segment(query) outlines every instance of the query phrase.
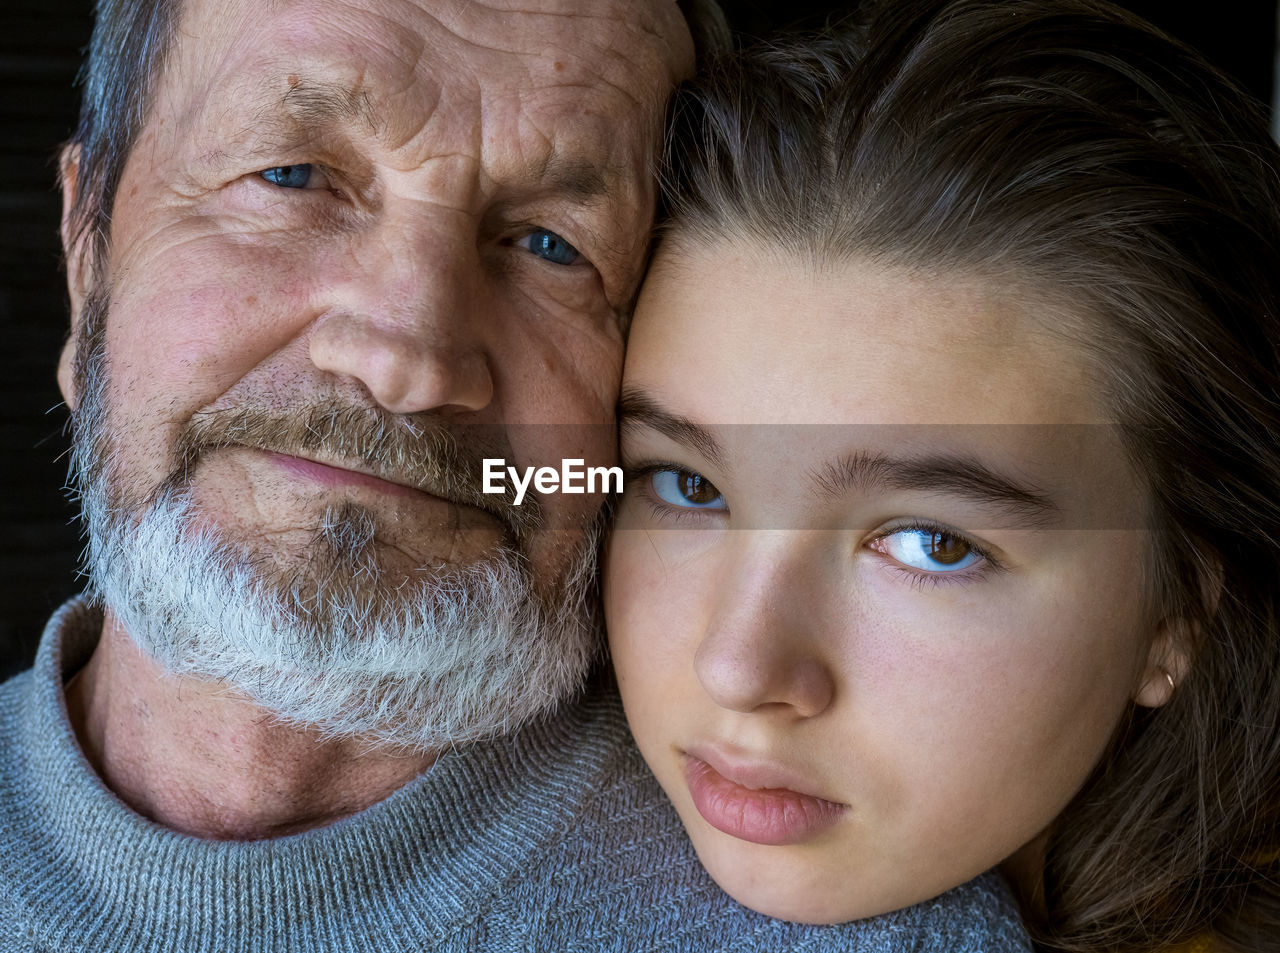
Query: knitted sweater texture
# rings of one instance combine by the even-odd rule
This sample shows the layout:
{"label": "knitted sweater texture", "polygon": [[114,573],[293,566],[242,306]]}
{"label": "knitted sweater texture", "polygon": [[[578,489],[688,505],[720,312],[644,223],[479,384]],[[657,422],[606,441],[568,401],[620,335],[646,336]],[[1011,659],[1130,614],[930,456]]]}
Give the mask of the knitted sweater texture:
{"label": "knitted sweater texture", "polygon": [[732,901],[703,873],[675,815],[631,743],[616,695],[603,687],[515,735],[444,754],[427,772],[370,809],[321,829],[271,840],[217,843],[174,833],[132,812],[103,785],[79,750],[66,713],[62,682],[86,660],[99,633],[100,617],[81,602],[71,602],[50,620],[34,668],[0,686],[0,952],[170,953],[398,953],[402,951],[555,951],[787,951],[888,953],[892,951],[1029,951],[1012,899],[996,876],[987,875],[929,902],[884,916],[830,928],[792,924],[755,914]]}

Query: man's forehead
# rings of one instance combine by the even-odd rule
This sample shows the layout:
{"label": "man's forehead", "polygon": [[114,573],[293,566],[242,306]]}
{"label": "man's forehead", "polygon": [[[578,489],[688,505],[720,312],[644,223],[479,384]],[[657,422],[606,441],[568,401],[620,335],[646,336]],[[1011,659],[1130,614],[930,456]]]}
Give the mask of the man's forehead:
{"label": "man's forehead", "polygon": [[[269,69],[252,74],[256,79],[230,86],[205,102],[209,112],[226,110],[226,102],[236,102],[255,118],[252,134],[273,143],[292,138],[291,133],[314,142],[324,139],[324,130],[346,131],[380,140],[391,149],[403,143],[395,128],[396,113],[387,103],[376,104],[356,77],[336,81],[323,68],[312,71],[303,63],[285,77]],[[541,182],[550,190],[586,203],[609,192],[631,171],[615,157],[597,148],[600,144],[580,136],[570,149],[550,138],[537,140],[541,147],[516,163],[519,179]],[[228,144],[225,139],[213,139],[209,145],[217,151]],[[580,103],[575,113],[579,132],[584,128]],[[210,127],[200,134],[216,136],[217,130]],[[408,121],[415,113],[407,109],[401,115]],[[429,111],[435,104],[422,104]],[[428,94],[419,98],[437,98]]]}
{"label": "man's forehead", "polygon": [[191,79],[214,80],[223,73],[253,64],[252,52],[272,50],[282,59],[294,53],[361,69],[366,62],[386,71],[388,79],[409,83],[429,71],[442,76],[455,72],[457,81],[502,82],[523,70],[535,75],[549,69],[561,83],[603,81],[625,95],[649,95],[664,92],[688,71],[693,51],[684,21],[673,0],[527,0],[519,5],[465,0],[275,0],[265,5],[247,0],[185,0],[177,42],[180,73]]}
{"label": "man's forehead", "polygon": [[[415,138],[456,141],[472,131],[477,142],[496,133],[505,141],[547,138],[549,147],[567,129],[572,138],[612,138],[612,147],[629,151],[640,143],[627,136],[606,136],[606,126],[658,126],[662,104],[679,73],[681,45],[690,41],[673,0],[623,4],[602,0],[531,0],[519,9],[479,3],[426,0],[278,0],[265,6],[242,1],[187,0],[174,57],[170,58],[158,100],[160,108],[199,137],[202,131],[221,137],[228,125],[289,120],[306,129],[363,126],[359,135],[378,139],[395,150]],[[424,123],[448,120],[460,128],[424,130]]]}

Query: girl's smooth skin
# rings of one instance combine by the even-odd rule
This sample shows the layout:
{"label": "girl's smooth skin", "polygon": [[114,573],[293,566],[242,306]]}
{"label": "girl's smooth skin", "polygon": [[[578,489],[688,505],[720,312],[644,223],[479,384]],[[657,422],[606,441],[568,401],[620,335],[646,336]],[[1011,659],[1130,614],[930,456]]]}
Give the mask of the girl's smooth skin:
{"label": "girl's smooth skin", "polygon": [[726,240],[709,247],[668,239],[644,288],[631,333],[623,399],[623,459],[633,471],[606,554],[605,599],[610,642],[625,706],[640,749],[681,816],[704,866],[724,889],[747,906],[787,919],[830,923],[873,915],[930,898],[1009,858],[1037,838],[1083,784],[1129,704],[1163,705],[1185,663],[1172,650],[1171,623],[1154,615],[1144,597],[1153,541],[1143,527],[1143,497],[1083,359],[1051,325],[1073,319],[1060,301],[1018,290],[1015,283],[951,273],[924,274],[853,259],[823,269],[747,241]]}

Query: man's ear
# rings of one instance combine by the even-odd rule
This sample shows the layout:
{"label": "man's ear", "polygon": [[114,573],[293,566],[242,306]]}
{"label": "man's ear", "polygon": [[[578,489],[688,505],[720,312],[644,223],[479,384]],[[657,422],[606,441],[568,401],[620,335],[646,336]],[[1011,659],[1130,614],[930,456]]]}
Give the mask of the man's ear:
{"label": "man's ear", "polygon": [[62,148],[59,162],[62,209],[60,232],[65,265],[70,306],[70,331],[58,361],[57,378],[59,388],[68,407],[74,410],[77,402],[74,371],[77,346],[81,333],[85,300],[94,282],[92,254],[85,231],[76,227],[73,216],[80,179],[79,175],[80,147],[71,142]]}
{"label": "man's ear", "polygon": [[57,366],[56,377],[59,389],[69,410],[76,411],[78,395],[75,386],[75,375],[74,370],[77,350],[78,334],[73,323],[72,329],[64,343]]}

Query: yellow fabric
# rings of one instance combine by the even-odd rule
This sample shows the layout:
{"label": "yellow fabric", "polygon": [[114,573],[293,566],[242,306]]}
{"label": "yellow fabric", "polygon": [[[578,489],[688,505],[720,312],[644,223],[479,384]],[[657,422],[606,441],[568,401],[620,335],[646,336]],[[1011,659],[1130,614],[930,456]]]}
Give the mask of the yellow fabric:
{"label": "yellow fabric", "polygon": [[1168,949],[1164,953],[1215,953],[1214,947],[1210,938],[1206,937],[1202,937]]}

